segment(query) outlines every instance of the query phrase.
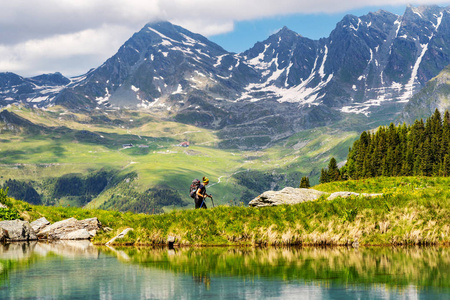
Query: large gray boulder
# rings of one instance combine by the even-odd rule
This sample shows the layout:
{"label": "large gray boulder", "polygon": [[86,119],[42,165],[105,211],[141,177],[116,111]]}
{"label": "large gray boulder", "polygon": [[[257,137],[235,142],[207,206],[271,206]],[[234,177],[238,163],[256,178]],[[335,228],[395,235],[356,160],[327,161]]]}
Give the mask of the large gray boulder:
{"label": "large gray boulder", "polygon": [[267,191],[257,197],[249,202],[249,206],[258,207],[270,206],[299,204],[303,202],[317,200],[321,196],[328,193],[318,191],[313,189],[297,188],[287,187],[280,191]]}
{"label": "large gray boulder", "polygon": [[280,191],[267,191],[257,197],[249,202],[249,206],[258,207],[270,206],[283,205],[289,205],[301,203],[307,201],[313,201],[318,199],[323,195],[328,196],[326,200],[333,200],[339,197],[343,198],[347,198],[353,196],[372,197],[376,197],[384,195],[382,194],[373,194],[349,192],[348,191],[331,193],[332,194],[312,189],[286,187]]}
{"label": "large gray boulder", "polygon": [[1,221],[0,226],[6,233],[6,241],[22,241],[37,240],[37,236],[36,236],[35,232],[28,221],[14,220],[9,220],[5,221]]}
{"label": "large gray boulder", "polygon": [[51,224],[45,217],[43,217],[34,221],[30,224],[32,228],[33,228],[35,232],[39,232],[40,231],[47,226]]}
{"label": "large gray boulder", "polygon": [[45,227],[36,234],[41,239],[51,239],[49,240],[62,239],[70,240],[73,239],[88,239],[96,234],[96,232],[102,228],[101,224],[97,218],[92,218],[83,220],[79,220],[72,218],[60,221],[53,224]]}
{"label": "large gray boulder", "polygon": [[8,236],[8,235],[7,231],[2,228],[0,228],[0,242],[3,242],[7,240]]}

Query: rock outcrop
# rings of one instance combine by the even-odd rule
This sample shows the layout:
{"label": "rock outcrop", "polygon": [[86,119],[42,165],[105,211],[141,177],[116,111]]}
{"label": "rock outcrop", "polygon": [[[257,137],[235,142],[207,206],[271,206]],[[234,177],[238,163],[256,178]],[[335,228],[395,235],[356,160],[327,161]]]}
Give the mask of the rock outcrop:
{"label": "rock outcrop", "polygon": [[84,239],[88,239],[91,237],[96,235],[96,232],[102,228],[101,224],[97,218],[93,218],[82,220],[78,220],[74,218],[63,220],[47,226],[40,230],[37,234],[39,239],[48,239],[52,240],[65,239],[69,240]]}
{"label": "rock outcrop", "polygon": [[24,241],[37,240],[37,236],[36,236],[35,232],[28,221],[14,220],[8,220],[6,221],[1,221],[0,226],[3,230],[4,237],[6,241]]}
{"label": "rock outcrop", "polygon": [[376,197],[384,195],[382,194],[369,194],[365,193],[359,194],[359,193],[344,191],[346,192],[336,192],[331,194],[312,189],[286,187],[280,191],[267,191],[257,197],[249,202],[249,206],[256,207],[272,206],[283,205],[291,205],[300,203],[308,201],[313,201],[319,199],[323,195],[327,196],[327,200],[333,200],[339,197],[342,198],[347,198],[352,196],[359,197],[357,196],[368,197]]}
{"label": "rock outcrop", "polygon": [[310,201],[317,200],[321,196],[328,193],[318,191],[313,189],[297,188],[287,187],[280,191],[267,191],[257,197],[249,202],[249,206],[257,207],[282,205],[289,204],[289,205],[301,203],[306,201]]}
{"label": "rock outcrop", "polygon": [[5,221],[0,221],[0,240],[9,242],[16,241],[27,241],[40,239],[51,240],[82,240],[89,239],[94,236],[100,230],[102,230],[102,226],[97,217],[83,220],[79,220],[72,218],[60,221],[53,224],[44,218],[39,219],[31,223],[19,220]]}
{"label": "rock outcrop", "polygon": [[43,217],[34,221],[30,224],[35,232],[38,232],[45,227],[51,224],[45,217]]}

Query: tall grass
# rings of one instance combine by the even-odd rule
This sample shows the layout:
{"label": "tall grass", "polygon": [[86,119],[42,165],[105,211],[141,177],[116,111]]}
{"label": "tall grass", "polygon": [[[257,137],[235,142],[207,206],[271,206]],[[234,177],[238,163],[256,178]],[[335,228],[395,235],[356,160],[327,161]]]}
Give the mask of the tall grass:
{"label": "tall grass", "polygon": [[349,245],[356,241],[361,245],[417,245],[450,243],[450,193],[448,189],[450,178],[378,178],[360,181],[324,184],[315,188],[330,192],[334,191],[351,190],[362,192],[383,192],[383,196],[374,198],[360,197],[340,198],[330,201],[323,197],[315,201],[289,206],[254,208],[239,206],[219,206],[212,209],[174,211],[158,215],[135,214],[77,208],[31,206],[15,200],[14,206],[22,213],[23,217],[32,220],[44,215],[51,222],[70,217],[83,218],[97,216],[104,226],[112,227],[115,231],[101,234],[93,240],[97,243],[104,243],[127,227],[134,227],[134,233],[122,240],[117,241],[121,243],[149,245],[166,244],[168,236],[174,236],[177,245]]}

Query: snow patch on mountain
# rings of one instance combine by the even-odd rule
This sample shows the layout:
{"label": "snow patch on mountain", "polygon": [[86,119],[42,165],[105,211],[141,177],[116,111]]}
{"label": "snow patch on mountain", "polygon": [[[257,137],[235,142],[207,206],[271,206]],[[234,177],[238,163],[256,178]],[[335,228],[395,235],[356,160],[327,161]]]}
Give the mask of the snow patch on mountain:
{"label": "snow patch on mountain", "polygon": [[147,26],[148,30],[149,30],[155,33],[160,36],[163,40],[164,43],[164,40],[169,41],[174,43],[178,43],[178,41],[172,39],[161,33],[155,29],[149,26],[148,28]]}
{"label": "snow patch on mountain", "polygon": [[223,58],[228,54],[225,54],[221,55],[216,58],[216,62],[213,66],[216,68],[222,64],[222,62]]}
{"label": "snow patch on mountain", "polygon": [[327,59],[328,53],[328,48],[325,44],[324,51],[324,55],[321,66],[320,66],[319,70],[319,74],[322,79],[325,77],[325,71],[324,73],[325,63]]}
{"label": "snow patch on mountain", "polygon": [[264,62],[265,54],[267,50],[271,45],[269,43],[268,45],[264,45],[265,47],[264,51],[259,54],[259,55],[252,59],[248,60],[247,61],[248,64],[256,68],[257,69],[266,69],[270,66],[271,62],[270,63],[266,63]]}
{"label": "snow patch on mountain", "polygon": [[105,88],[105,92],[106,92],[104,96],[102,97],[96,97],[96,99],[95,99],[98,104],[105,104],[103,103],[108,102],[111,96],[110,92],[109,92],[108,88]]}

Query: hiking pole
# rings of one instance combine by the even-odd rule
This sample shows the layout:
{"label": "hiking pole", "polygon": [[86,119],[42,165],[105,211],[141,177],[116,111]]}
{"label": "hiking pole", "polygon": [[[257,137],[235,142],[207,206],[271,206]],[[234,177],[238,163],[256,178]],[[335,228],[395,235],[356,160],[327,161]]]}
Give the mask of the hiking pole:
{"label": "hiking pole", "polygon": [[212,203],[212,204],[214,208],[214,204],[212,195],[210,195],[210,196]]}

